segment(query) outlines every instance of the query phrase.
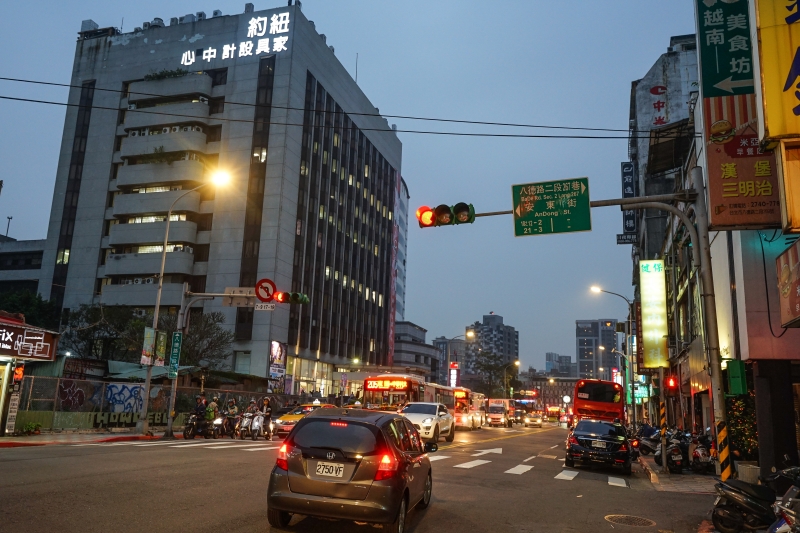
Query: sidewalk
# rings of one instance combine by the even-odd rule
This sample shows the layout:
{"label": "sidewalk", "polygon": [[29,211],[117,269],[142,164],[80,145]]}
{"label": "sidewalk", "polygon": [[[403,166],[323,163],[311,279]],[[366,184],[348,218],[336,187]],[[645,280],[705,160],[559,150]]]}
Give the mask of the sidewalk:
{"label": "sidewalk", "polygon": [[661,467],[658,466],[652,456],[640,456],[638,460],[644,469],[655,489],[659,491],[670,492],[699,493],[712,494],[716,492],[714,487],[718,480],[713,476],[709,475],[699,475],[686,471],[682,474],[665,474],[661,472]]}
{"label": "sidewalk", "polygon": [[[54,433],[17,437],[6,437],[0,438],[0,448],[53,445],[85,444],[96,443],[116,442],[160,439],[163,435],[163,431],[152,436],[148,436],[131,433],[113,435],[106,433]],[[182,434],[176,434],[176,438],[182,438]]]}

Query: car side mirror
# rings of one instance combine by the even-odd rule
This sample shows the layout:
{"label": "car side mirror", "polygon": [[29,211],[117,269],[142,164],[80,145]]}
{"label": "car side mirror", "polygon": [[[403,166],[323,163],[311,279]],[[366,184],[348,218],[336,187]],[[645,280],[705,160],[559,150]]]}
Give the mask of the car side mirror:
{"label": "car side mirror", "polygon": [[431,442],[426,442],[424,446],[425,453],[432,453],[438,451],[438,444]]}

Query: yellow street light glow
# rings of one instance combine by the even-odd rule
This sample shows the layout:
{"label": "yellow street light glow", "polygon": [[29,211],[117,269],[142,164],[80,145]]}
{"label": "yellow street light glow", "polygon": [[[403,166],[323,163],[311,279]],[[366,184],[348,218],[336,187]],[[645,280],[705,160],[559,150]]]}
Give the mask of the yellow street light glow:
{"label": "yellow street light glow", "polygon": [[357,358],[355,358],[352,360],[353,364],[357,364],[359,363],[359,359]]}
{"label": "yellow street light glow", "polygon": [[603,367],[599,367],[598,370],[598,371],[603,372],[604,370],[604,368]]}
{"label": "yellow street light glow", "polygon": [[603,346],[599,346],[599,350],[604,351],[605,349],[605,347]]}
{"label": "yellow street light glow", "polygon": [[520,362],[521,361],[517,360],[513,363],[517,366],[520,366]]}
{"label": "yellow street light glow", "polygon": [[552,378],[550,378],[549,381],[549,383],[552,383],[550,384],[554,383],[554,379]]}
{"label": "yellow street light glow", "polygon": [[216,170],[211,177],[211,181],[216,187],[227,185],[231,180],[230,174],[222,170]]}
{"label": "yellow street light glow", "polygon": [[473,330],[468,330],[466,333],[466,337],[471,338],[472,338],[476,335],[475,334]]}
{"label": "yellow street light glow", "polygon": [[595,293],[599,293],[602,291],[600,287],[596,286],[592,286],[590,289],[591,291]]}

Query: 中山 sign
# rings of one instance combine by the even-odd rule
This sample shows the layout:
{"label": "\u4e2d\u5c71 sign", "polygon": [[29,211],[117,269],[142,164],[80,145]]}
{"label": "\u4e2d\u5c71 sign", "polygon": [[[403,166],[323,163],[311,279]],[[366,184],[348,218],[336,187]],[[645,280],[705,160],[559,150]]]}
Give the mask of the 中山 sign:
{"label": "\u4e2d\u5c71 sign", "polygon": [[668,355],[667,342],[668,326],[666,304],[666,292],[664,260],[640,260],[639,265],[641,304],[641,318],[643,350],[643,368],[649,368],[668,367]]}
{"label": "\u4e2d\u5c71 sign", "polygon": [[591,231],[591,217],[588,178],[584,177],[565,180],[524,184],[512,186],[512,194],[515,237],[570,232]]}

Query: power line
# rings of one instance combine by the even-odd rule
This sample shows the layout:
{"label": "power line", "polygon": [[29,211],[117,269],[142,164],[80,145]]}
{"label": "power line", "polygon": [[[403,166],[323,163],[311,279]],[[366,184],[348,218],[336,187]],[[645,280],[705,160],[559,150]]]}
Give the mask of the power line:
{"label": "power line", "polygon": [[[390,118],[425,121],[477,125],[481,125],[543,129],[552,129],[582,131],[616,132],[627,133],[645,133],[649,134],[651,130],[637,130],[606,128],[578,127],[528,124],[485,121],[476,121],[457,119],[449,119],[400,115],[384,115],[376,113],[342,112],[349,115],[382,118]],[[16,82],[81,89],[83,85],[76,85],[25,79],[5,77],[0,77],[0,80]],[[288,106],[270,106],[252,103],[232,102],[225,101],[225,105],[236,105],[250,107],[267,107],[290,110],[305,111],[305,109]],[[123,93],[127,91],[117,89],[101,88],[95,87],[94,90],[118,93]],[[165,95],[150,93],[133,92],[140,96],[162,97]],[[337,113],[334,111],[328,111],[322,110],[323,113]]]}
{"label": "power line", "polygon": [[[628,140],[630,136],[578,135],[552,135],[520,134],[479,133],[457,132],[445,132],[418,130],[395,130],[384,128],[372,128],[353,126],[349,128],[342,127],[341,130],[379,131],[386,132],[469,137],[519,138],[586,139]],[[128,110],[112,107],[76,104],[43,100],[14,97],[0,95],[0,99],[14,101],[71,107],[87,107],[91,109],[106,110],[118,112],[120,111],[176,117],[197,120],[206,118],[193,115],[170,113],[160,111]],[[251,119],[235,119],[214,117],[209,120],[228,122],[253,123],[257,121]],[[305,126],[301,123],[277,122],[269,122],[259,121],[266,125]],[[676,137],[671,135],[663,135],[662,137]]]}

